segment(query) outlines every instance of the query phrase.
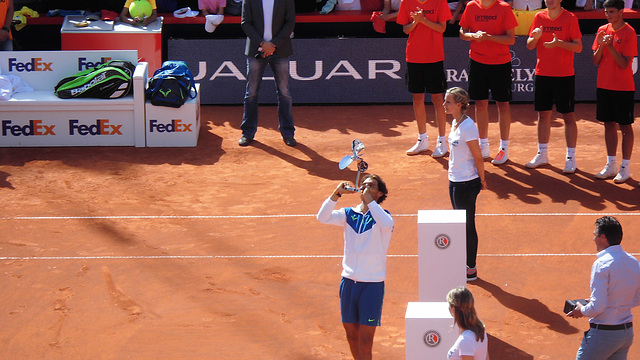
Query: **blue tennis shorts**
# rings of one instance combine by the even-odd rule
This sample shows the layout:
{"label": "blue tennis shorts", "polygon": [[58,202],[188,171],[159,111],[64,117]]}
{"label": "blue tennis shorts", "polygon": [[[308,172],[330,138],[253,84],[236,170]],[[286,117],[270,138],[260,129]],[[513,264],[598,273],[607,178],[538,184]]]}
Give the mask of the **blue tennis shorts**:
{"label": "blue tennis shorts", "polygon": [[350,279],[342,277],[340,288],[341,319],[343,323],[358,323],[362,325],[375,326],[380,326],[384,294],[384,282],[356,282]]}

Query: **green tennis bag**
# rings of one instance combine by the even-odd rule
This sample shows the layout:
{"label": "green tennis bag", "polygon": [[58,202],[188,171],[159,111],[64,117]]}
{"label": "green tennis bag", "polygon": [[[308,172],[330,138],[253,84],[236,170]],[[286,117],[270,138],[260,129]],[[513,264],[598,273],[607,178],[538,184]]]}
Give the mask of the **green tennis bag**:
{"label": "green tennis bag", "polygon": [[56,96],[63,99],[74,98],[95,98],[108,99],[119,98],[125,96],[131,92],[133,84],[132,78],[135,67],[131,62],[119,60],[113,60],[100,64],[93,68],[85,70],[74,75],[60,80],[54,89]]}

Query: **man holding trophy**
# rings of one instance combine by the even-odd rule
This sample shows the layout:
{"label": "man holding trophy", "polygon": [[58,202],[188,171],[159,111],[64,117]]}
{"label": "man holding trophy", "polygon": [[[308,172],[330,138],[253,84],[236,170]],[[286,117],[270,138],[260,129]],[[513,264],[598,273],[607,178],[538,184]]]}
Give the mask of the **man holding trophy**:
{"label": "man holding trophy", "polygon": [[[317,219],[322,223],[336,225],[344,227],[344,251],[342,278],[340,288],[340,296],[341,316],[352,355],[356,359],[371,359],[374,334],[380,323],[384,293],[384,282],[386,278],[386,256],[394,226],[394,219],[388,212],[380,207],[388,192],[385,182],[377,175],[371,174],[363,177],[362,185],[358,188],[357,183],[353,188],[349,182],[341,182],[329,198],[324,201],[317,215]],[[360,193],[361,203],[357,206],[335,210],[337,202],[342,195]]]}

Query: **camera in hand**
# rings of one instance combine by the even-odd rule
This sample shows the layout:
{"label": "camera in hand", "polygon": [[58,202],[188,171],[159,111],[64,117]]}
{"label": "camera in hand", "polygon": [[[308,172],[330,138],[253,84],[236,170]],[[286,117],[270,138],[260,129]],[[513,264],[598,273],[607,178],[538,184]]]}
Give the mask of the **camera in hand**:
{"label": "camera in hand", "polygon": [[579,303],[584,306],[589,302],[585,299],[577,299],[575,300],[566,300],[565,302],[564,309],[564,313],[567,314],[575,309],[578,303]]}

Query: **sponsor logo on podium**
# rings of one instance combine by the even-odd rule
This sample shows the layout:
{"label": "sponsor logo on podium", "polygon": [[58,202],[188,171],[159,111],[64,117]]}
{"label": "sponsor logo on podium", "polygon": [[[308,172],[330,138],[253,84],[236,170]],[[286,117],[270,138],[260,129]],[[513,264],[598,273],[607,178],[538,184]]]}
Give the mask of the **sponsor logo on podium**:
{"label": "sponsor logo on podium", "polygon": [[449,236],[445,234],[441,234],[437,236],[436,235],[435,242],[436,247],[443,250],[449,247],[451,241]]}
{"label": "sponsor logo on podium", "polygon": [[423,338],[425,343],[428,347],[435,347],[439,345],[441,340],[440,334],[436,331],[434,330],[430,330],[425,333]]}

